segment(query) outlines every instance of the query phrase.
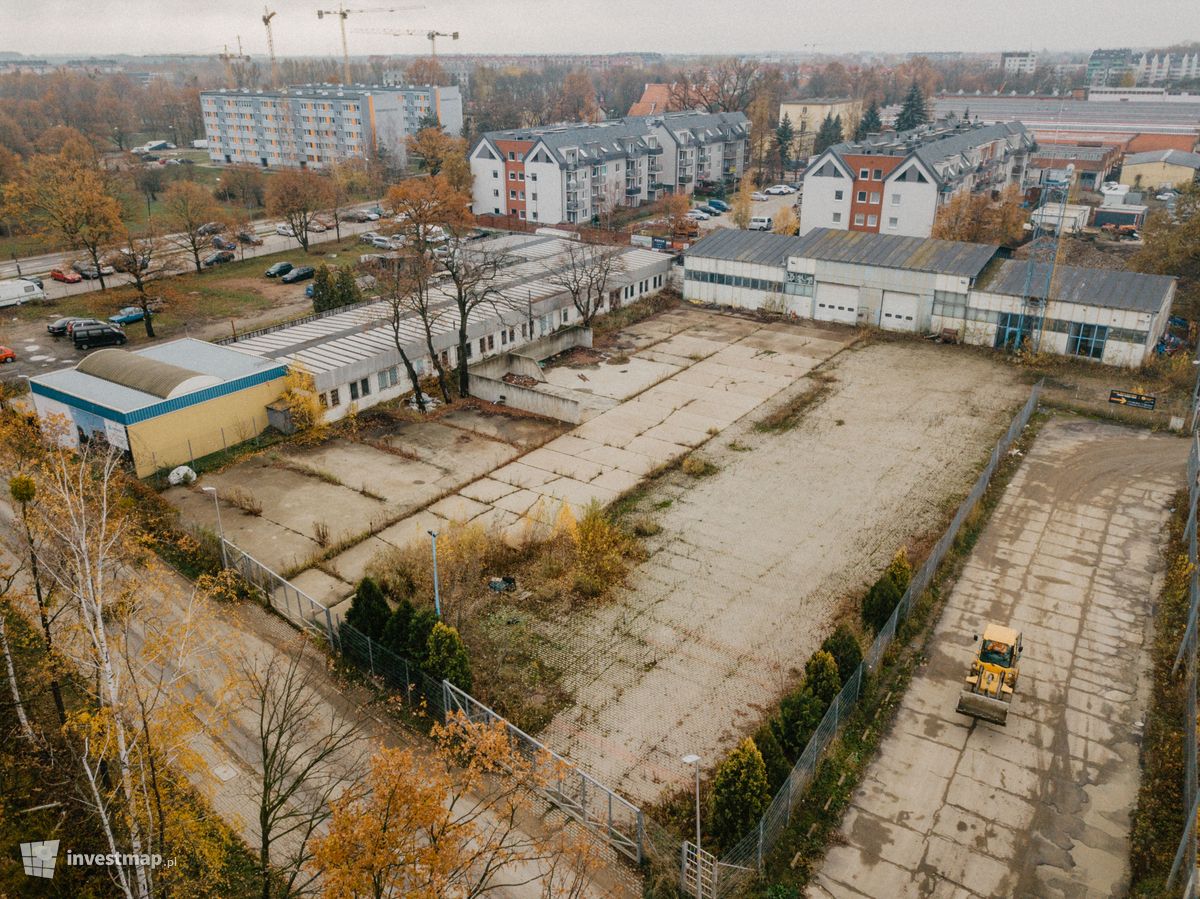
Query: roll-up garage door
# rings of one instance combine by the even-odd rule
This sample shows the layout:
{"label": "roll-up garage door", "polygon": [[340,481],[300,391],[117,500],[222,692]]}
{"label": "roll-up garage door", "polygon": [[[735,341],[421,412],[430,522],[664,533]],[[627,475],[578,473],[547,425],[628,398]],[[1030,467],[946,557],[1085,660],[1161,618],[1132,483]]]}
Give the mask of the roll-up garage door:
{"label": "roll-up garage door", "polygon": [[815,320],[834,321],[856,325],[859,291],[858,287],[838,284],[821,282],[817,286],[815,316]]}
{"label": "roll-up garage door", "polygon": [[885,290],[882,297],[880,325],[883,329],[899,331],[916,331],[918,326],[918,318],[919,296],[911,294]]}

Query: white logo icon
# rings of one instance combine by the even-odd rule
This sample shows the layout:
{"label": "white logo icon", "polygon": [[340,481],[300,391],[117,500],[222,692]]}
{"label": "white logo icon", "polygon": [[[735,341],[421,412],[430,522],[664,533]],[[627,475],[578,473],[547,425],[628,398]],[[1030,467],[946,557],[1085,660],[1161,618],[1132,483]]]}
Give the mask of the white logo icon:
{"label": "white logo icon", "polygon": [[60,840],[50,840],[48,841],[21,843],[20,847],[25,874],[32,877],[53,878]]}

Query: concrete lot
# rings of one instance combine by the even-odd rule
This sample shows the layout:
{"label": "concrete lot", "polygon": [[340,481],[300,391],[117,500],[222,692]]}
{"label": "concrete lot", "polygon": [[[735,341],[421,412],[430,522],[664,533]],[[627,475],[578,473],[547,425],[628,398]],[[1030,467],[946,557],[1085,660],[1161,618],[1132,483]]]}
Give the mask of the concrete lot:
{"label": "concrete lot", "polygon": [[[576,694],[576,705],[558,715],[542,735],[548,744],[633,799],[648,803],[689,782],[690,770],[678,760],[687,753],[698,753],[710,767],[761,719],[829,631],[842,602],[876,576],[900,545],[941,525],[949,503],[965,492],[993,442],[1027,393],[1008,368],[945,347],[908,343],[872,345],[842,353],[826,367],[838,381],[792,432],[762,435],[750,427],[761,412],[725,431],[703,451],[722,470],[700,481],[675,472],[641,504],[664,528],[650,543],[652,556],[630,574],[630,588],[608,606],[581,611],[569,620],[545,623],[548,646],[562,648],[552,663],[568,673],[564,684]],[[780,335],[763,328],[735,343],[748,372],[770,358],[753,356]],[[648,438],[630,438],[616,422],[608,428],[610,451],[624,456]],[[698,366],[673,380],[689,386],[702,381]],[[575,432],[594,436],[598,418]],[[810,386],[805,379],[783,395],[793,395]],[[632,402],[611,413],[625,418]],[[710,317],[711,327],[724,327],[723,318]]]}
{"label": "concrete lot", "polygon": [[[1183,440],[1072,418],[1048,422],[1003,497],[952,592],[935,633],[928,662],[909,687],[896,721],[843,821],[840,843],[832,847],[808,895],[816,897],[1021,896],[1060,897],[1125,895],[1128,888],[1129,817],[1138,787],[1138,727],[1146,708],[1148,644],[1168,502],[1183,479],[1187,446]],[[1024,650],[1017,693],[1006,729],[955,714],[956,696],[973,651],[972,637],[988,620],[1006,623],[1023,630]]]}

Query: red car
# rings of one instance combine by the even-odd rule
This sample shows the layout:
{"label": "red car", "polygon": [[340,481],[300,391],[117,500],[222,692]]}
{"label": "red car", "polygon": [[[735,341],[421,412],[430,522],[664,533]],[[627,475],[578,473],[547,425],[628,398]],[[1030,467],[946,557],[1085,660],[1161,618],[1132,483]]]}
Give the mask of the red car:
{"label": "red car", "polygon": [[82,281],[82,277],[76,272],[70,269],[63,269],[55,268],[50,273],[53,280],[69,283],[78,283]]}
{"label": "red car", "polygon": [[16,359],[15,353],[11,348],[4,346],[0,346],[0,364],[7,363],[15,363]]}

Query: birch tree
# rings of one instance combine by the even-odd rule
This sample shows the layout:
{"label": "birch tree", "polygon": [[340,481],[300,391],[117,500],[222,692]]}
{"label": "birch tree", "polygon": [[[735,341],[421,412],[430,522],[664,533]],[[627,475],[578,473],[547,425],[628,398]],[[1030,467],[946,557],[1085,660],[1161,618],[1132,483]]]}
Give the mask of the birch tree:
{"label": "birch tree", "polygon": [[572,303],[585,327],[589,327],[606,300],[610,280],[624,269],[620,247],[582,242],[571,242],[564,257],[555,260],[555,266],[548,271],[547,279],[570,296]]}

